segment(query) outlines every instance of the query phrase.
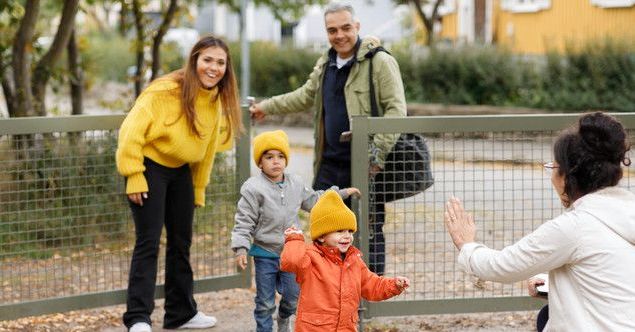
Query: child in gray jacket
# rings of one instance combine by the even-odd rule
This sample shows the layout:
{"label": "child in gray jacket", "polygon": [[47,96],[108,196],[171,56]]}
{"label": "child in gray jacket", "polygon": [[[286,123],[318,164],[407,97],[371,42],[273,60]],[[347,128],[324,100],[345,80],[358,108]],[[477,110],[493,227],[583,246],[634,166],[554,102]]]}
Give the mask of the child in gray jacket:
{"label": "child in gray jacket", "polygon": [[[253,140],[254,161],[261,170],[260,174],[251,177],[240,188],[241,197],[238,203],[231,239],[231,248],[236,254],[237,265],[243,270],[247,264],[247,254],[254,257],[256,289],[254,316],[257,324],[257,332],[272,332],[273,322],[272,315],[275,310],[275,297],[276,291],[281,294],[281,298],[278,313],[278,331],[289,332],[289,317],[295,313],[299,291],[299,287],[295,280],[295,274],[280,271],[280,256],[284,243],[284,230],[290,227],[300,228],[298,213],[300,209],[309,212],[324,191],[315,191],[305,186],[299,175],[285,173],[290,151],[287,134],[281,130],[260,133]],[[338,189],[334,188],[344,200],[352,195],[359,196],[360,192],[355,188]]]}

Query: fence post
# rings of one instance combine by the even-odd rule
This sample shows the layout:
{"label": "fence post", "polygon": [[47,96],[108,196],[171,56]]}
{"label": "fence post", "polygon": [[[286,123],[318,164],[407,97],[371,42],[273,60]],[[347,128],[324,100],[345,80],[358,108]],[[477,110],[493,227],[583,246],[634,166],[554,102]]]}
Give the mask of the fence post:
{"label": "fence post", "polygon": [[[356,244],[363,254],[364,261],[368,264],[369,254],[369,231],[368,224],[369,202],[369,193],[370,195],[368,174],[369,170],[368,141],[369,134],[368,129],[369,119],[364,116],[353,116],[351,123],[352,138],[351,149],[351,185],[359,189],[362,195],[360,199],[352,201],[353,210],[356,215],[358,224],[358,235],[355,240]],[[359,309],[359,330],[364,331],[363,321],[367,318],[366,301],[362,299]]]}

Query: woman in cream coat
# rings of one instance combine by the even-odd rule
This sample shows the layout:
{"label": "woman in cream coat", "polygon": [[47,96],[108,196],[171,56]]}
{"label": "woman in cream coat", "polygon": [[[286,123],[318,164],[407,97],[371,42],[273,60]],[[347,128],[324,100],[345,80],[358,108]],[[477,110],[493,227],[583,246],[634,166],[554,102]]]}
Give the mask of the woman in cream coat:
{"label": "woman in cream coat", "polygon": [[554,144],[554,162],[544,165],[553,171],[551,180],[566,210],[563,214],[545,223],[516,243],[501,250],[494,250],[475,242],[475,225],[472,216],[464,211],[462,204],[457,198],[451,198],[446,205],[445,224],[454,243],[460,251],[458,261],[466,271],[482,279],[500,282],[512,282],[524,280],[540,272],[549,271],[549,319],[545,331],[635,331],[635,194],[616,185],[623,176],[622,164],[629,166],[631,161],[626,155],[630,148],[625,130],[615,118],[600,112],[581,115],[578,125],[562,133]]}

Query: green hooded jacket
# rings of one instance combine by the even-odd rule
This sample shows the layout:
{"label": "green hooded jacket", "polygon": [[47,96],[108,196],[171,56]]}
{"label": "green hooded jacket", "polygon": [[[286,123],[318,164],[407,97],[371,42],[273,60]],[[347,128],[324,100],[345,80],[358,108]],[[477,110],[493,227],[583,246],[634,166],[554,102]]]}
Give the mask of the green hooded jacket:
{"label": "green hooded jacket", "polygon": [[[291,92],[268,99],[262,102],[261,106],[266,114],[280,114],[305,111],[315,106],[314,125],[315,146],[314,173],[316,175],[320,164],[325,138],[323,118],[322,89],[324,71],[328,61],[328,50],[318,60],[306,83],[301,87]],[[392,56],[385,52],[377,52],[373,58],[373,82],[380,115],[387,117],[406,117],[406,105],[403,85],[398,64]],[[365,56],[369,51],[380,46],[380,42],[375,37],[367,37],[362,39],[361,44],[356,55],[356,61],[352,67],[344,88],[347,109],[349,120],[354,116],[363,115],[371,117],[369,77],[369,60]],[[376,134],[373,139],[370,150],[371,154],[371,162],[383,168],[385,158],[398,138],[398,134]]]}

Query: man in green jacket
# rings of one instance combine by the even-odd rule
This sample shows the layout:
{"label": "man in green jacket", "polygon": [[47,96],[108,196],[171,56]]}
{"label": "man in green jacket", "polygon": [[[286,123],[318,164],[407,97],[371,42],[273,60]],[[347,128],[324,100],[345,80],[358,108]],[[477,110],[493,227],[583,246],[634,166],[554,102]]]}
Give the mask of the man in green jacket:
{"label": "man in green jacket", "polygon": [[[351,142],[341,141],[342,133],[350,131],[350,120],[352,116],[362,115],[371,116],[369,76],[369,64],[370,60],[365,55],[380,46],[380,42],[374,37],[359,38],[360,22],[355,18],[353,8],[349,5],[334,3],[327,7],[324,14],[326,30],[331,48],[320,57],[306,83],[301,87],[291,92],[270,98],[250,107],[252,118],[261,119],[267,114],[281,114],[308,110],[313,106],[316,111],[314,118],[315,129],[314,190],[325,190],[334,185],[343,188],[351,187]],[[385,52],[377,52],[372,59],[374,96],[377,102],[379,115],[387,117],[399,117],[406,116],[406,105],[402,80],[397,62],[391,55]],[[383,226],[384,208],[383,204],[377,204],[375,218],[371,227],[373,232],[369,257],[371,270],[379,274],[383,274],[384,266],[384,251]],[[383,169],[385,158],[400,135],[393,134],[376,134],[370,143],[369,168],[371,177]]]}

